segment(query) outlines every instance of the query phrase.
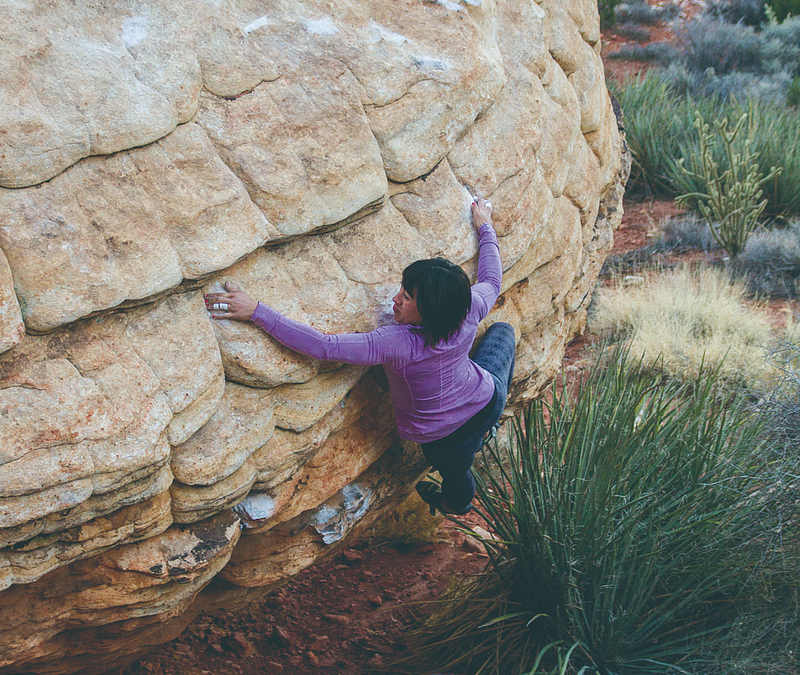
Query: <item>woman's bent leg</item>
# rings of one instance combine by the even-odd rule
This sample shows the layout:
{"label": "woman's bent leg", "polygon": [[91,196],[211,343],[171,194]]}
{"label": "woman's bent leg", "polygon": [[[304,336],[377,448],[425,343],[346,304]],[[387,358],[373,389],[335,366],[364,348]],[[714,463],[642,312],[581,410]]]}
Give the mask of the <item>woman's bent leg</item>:
{"label": "woman's bent leg", "polygon": [[459,513],[467,510],[475,494],[475,485],[471,470],[475,454],[480,449],[485,435],[498,421],[504,409],[513,373],[515,358],[515,342],[513,326],[499,321],[488,328],[472,360],[493,375],[495,382],[496,395],[490,410],[483,413],[485,417],[470,436],[451,445],[447,443],[451,437],[458,434],[458,430],[444,439],[428,444],[420,444],[424,455],[442,477],[442,492],[445,504],[449,510]]}
{"label": "woman's bent leg", "polygon": [[503,322],[497,322],[488,328],[476,350],[473,361],[493,375],[498,386],[498,394],[502,399],[504,404],[512,381],[515,359],[515,339],[513,326]]}

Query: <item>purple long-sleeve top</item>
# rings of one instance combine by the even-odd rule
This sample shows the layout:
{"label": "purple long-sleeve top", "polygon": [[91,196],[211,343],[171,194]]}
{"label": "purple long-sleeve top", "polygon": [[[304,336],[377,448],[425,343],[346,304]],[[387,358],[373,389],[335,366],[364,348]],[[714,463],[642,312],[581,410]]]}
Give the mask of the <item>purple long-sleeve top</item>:
{"label": "purple long-sleeve top", "polygon": [[382,365],[389,382],[398,430],[402,438],[418,442],[431,442],[452,433],[488,403],[494,394],[494,381],[491,375],[468,358],[480,322],[490,311],[501,290],[502,268],[496,234],[491,225],[484,223],[478,230],[480,249],[477,283],[471,287],[471,308],[459,330],[451,339],[433,346],[425,346],[424,332],[411,325],[387,325],[367,333],[325,334],[307,325],[290,319],[260,302],[250,319],[280,342],[293,350],[319,360],[330,360],[361,365]]}

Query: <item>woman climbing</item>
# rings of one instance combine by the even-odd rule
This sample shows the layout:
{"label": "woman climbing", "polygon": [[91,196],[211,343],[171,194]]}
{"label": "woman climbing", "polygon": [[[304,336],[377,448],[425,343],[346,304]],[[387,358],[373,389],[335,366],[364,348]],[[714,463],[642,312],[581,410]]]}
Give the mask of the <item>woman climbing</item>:
{"label": "woman climbing", "polygon": [[501,291],[502,269],[497,241],[491,218],[491,203],[476,197],[471,207],[480,245],[477,283],[470,287],[468,277],[460,267],[442,258],[416,261],[403,270],[401,289],[393,299],[395,325],[383,326],[369,333],[328,335],[286,317],[226,282],[226,292],[205,295],[206,305],[215,319],[250,320],[287,347],[313,358],[363,365],[382,365],[389,382],[399,437],[419,443],[426,458],[441,475],[442,485],[422,480],[416,489],[433,511],[459,515],[469,512],[476,489],[470,468],[485,435],[495,426],[504,408],[514,366],[515,341],[513,328],[508,323],[495,323],[487,330],[472,360],[468,357],[480,322],[489,312]]}

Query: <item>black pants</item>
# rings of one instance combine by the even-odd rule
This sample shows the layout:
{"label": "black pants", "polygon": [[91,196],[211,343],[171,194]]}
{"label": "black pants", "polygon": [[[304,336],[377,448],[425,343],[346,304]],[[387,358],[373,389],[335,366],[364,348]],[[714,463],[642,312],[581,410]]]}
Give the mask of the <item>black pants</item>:
{"label": "black pants", "polygon": [[514,329],[507,323],[498,322],[492,325],[486,332],[473,358],[474,362],[492,374],[495,381],[495,393],[489,403],[460,427],[444,438],[420,445],[424,456],[441,475],[444,501],[448,509],[457,512],[465,511],[475,495],[475,485],[471,470],[475,454],[480,449],[485,435],[498,421],[504,409],[513,374],[515,355]]}

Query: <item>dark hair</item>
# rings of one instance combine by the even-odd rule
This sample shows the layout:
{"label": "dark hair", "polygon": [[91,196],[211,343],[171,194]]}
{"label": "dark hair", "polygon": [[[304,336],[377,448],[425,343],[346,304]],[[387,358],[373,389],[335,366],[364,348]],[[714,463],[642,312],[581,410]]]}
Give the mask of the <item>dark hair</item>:
{"label": "dark hair", "polygon": [[402,277],[402,286],[416,301],[417,310],[422,318],[426,346],[433,346],[444,340],[449,340],[459,330],[471,307],[471,295],[469,279],[461,267],[443,258],[435,258],[424,260],[418,260],[404,269]]}

